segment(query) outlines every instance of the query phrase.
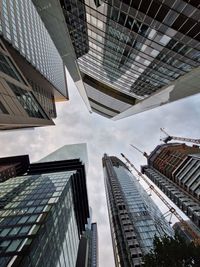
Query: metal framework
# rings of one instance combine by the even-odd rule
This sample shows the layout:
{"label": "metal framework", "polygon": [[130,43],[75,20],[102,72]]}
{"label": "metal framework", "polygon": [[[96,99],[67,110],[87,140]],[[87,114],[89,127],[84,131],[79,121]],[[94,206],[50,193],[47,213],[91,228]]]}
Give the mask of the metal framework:
{"label": "metal framework", "polygon": [[121,153],[121,155],[126,161],[134,170],[138,175],[140,177],[146,182],[149,187],[161,200],[169,209],[169,213],[170,212],[179,220],[181,224],[188,232],[191,236],[195,245],[200,245],[200,239],[198,235],[197,235],[186,221],[184,221],[182,217],[177,213],[176,209],[172,207],[169,203],[156,189],[148,180],[141,172],[137,170],[137,169],[123,153]]}
{"label": "metal framework", "polygon": [[167,143],[172,140],[176,140],[180,141],[193,143],[196,144],[200,144],[200,139],[187,138],[183,137],[172,136],[167,133],[164,129],[165,128],[160,128],[160,129],[166,136],[166,138],[162,139],[161,140],[165,143]]}
{"label": "metal framework", "polygon": [[139,152],[143,154],[144,157],[148,158],[148,154],[147,153],[142,151],[138,148],[135,146],[131,144],[129,145],[131,146]]}

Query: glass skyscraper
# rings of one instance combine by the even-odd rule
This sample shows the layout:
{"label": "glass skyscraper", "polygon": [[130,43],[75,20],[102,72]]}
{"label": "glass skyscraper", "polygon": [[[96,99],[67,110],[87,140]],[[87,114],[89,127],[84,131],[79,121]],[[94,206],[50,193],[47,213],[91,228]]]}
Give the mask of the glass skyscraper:
{"label": "glass skyscraper", "polygon": [[13,1],[2,0],[0,7],[0,69],[0,130],[35,127],[54,124],[52,118],[56,118],[56,114],[55,101],[65,101],[68,97],[65,73],[63,62],[40,17],[31,0]]}
{"label": "glass skyscraper", "polygon": [[28,62],[33,66],[48,80],[55,86],[55,88],[63,94],[66,95],[66,84],[63,63],[61,58],[45,27],[33,4],[31,0],[10,1],[2,0],[0,24],[0,33],[15,49],[19,51],[21,55],[25,57]]}
{"label": "glass skyscraper", "polygon": [[92,223],[90,226],[90,224],[86,226],[86,230],[82,236],[80,241],[78,255],[76,265],[76,267],[97,267],[99,266],[98,247],[98,240],[97,223]]}
{"label": "glass skyscraper", "polygon": [[[189,1],[181,0],[177,2],[166,0],[162,1],[152,0],[125,0],[91,1],[87,0],[81,1],[60,0],[60,7],[56,7],[55,0],[51,0],[51,5],[47,6],[45,1],[33,0],[36,7],[52,36],[57,37],[53,39],[58,48],[62,39],[67,45],[71,40],[71,44],[74,48],[73,57],[76,56],[77,60],[68,57],[65,62],[69,71],[77,86],[85,89],[86,94],[93,110],[107,117],[121,118],[127,116],[168,103],[199,92],[199,69],[200,65],[199,56],[200,48],[199,44],[200,34],[200,27],[198,19],[200,14],[198,1]],[[54,11],[56,17],[63,17],[63,23],[57,21],[66,34],[65,38],[60,37],[53,31],[58,26],[52,25],[50,15]],[[82,75],[78,75],[80,69]]]}
{"label": "glass skyscraper", "polygon": [[153,246],[153,239],[156,234],[159,238],[165,235],[173,235],[173,231],[168,222],[164,218],[158,208],[148,195],[147,193],[128,169],[124,163],[116,157],[110,157],[105,154],[103,158],[103,165],[105,181],[107,200],[111,231],[115,261],[116,266],[142,266],[142,256],[150,251]]}
{"label": "glass skyscraper", "polygon": [[[24,266],[35,266],[33,267],[52,266],[60,267],[67,266],[76,266],[79,243],[82,234],[85,229],[85,225],[89,216],[89,210],[87,194],[86,179],[84,165],[79,159],[59,160],[55,157],[53,162],[43,162],[30,164],[26,166],[26,170],[24,170],[23,175],[11,178],[1,184],[0,209],[0,266]],[[11,159],[6,158],[6,160],[10,165]],[[2,164],[6,164],[5,159]]]}

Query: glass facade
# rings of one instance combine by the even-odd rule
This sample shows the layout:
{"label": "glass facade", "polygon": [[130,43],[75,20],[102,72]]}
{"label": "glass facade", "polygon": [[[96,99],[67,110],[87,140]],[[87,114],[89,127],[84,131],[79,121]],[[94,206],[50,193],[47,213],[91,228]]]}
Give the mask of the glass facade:
{"label": "glass facade", "polygon": [[66,22],[68,26],[69,31],[72,42],[75,52],[77,58],[78,58],[87,53],[89,49],[89,44],[88,39],[87,28],[86,15],[84,2],[71,0],[64,1],[66,0],[62,1],[61,0],[62,6],[62,7]]}
{"label": "glass facade", "polygon": [[32,92],[24,90],[18,86],[8,82],[9,86],[14,94],[15,94],[20,103],[26,112],[27,112],[30,117],[43,118],[48,118],[47,116],[41,108],[39,104],[34,96]]}
{"label": "glass facade", "polygon": [[[23,156],[9,157],[0,159],[0,175],[7,176],[7,180],[0,184],[0,266],[43,267],[43,266],[60,267],[71,267],[76,266],[79,245],[81,236],[85,230],[85,226],[89,215],[85,170],[83,165],[79,159],[66,159],[50,161],[46,161],[30,164],[28,155]],[[65,157],[62,153],[60,157]]]}
{"label": "glass facade", "polygon": [[32,3],[33,1],[29,0],[11,1],[3,0],[1,7],[2,7],[0,21],[0,33],[17,51],[41,73],[49,82],[53,84],[58,91],[62,94],[66,96],[66,86],[63,62],[45,27]]}
{"label": "glass facade", "polygon": [[148,253],[153,246],[153,240],[154,236],[173,235],[173,230],[163,216],[161,212],[142,187],[137,180],[131,173],[123,162],[117,158],[104,155],[103,161],[105,182],[109,215],[115,260],[116,266],[143,266],[142,255]]}
{"label": "glass facade", "polygon": [[86,143],[79,143],[81,144],[76,144],[66,145],[58,149],[52,153],[41,159],[39,162],[49,162],[61,160],[65,160],[74,158],[75,159],[80,159],[81,162],[85,165],[86,171],[87,173],[88,167],[88,160],[87,147]]}
{"label": "glass facade", "polygon": [[74,172],[72,171],[67,171],[56,173],[49,173],[38,175],[29,175],[12,178],[1,184],[0,234],[1,238],[0,245],[0,266],[17,266],[31,266],[75,266],[77,253],[78,249],[79,239],[75,216],[71,185],[70,180]]}
{"label": "glass facade", "polygon": [[149,251],[153,246],[153,239],[155,235],[160,236],[167,234],[169,235],[173,233],[166,221],[164,220],[160,211],[153,201],[151,199],[147,193],[139,183],[135,177],[126,169],[122,166],[118,167],[114,167],[114,170],[117,176],[127,204],[130,212],[133,218],[134,226],[136,228],[141,240],[141,244],[140,245],[142,249],[145,253]]}
{"label": "glass facade", "polygon": [[85,1],[89,43],[89,52],[78,60],[80,68],[83,72],[121,91],[130,92],[138,99],[146,97],[157,90],[200,65],[199,54],[200,48],[199,43],[200,35],[198,18],[199,14],[198,8],[193,6],[189,3],[183,2],[179,5],[174,3],[172,5],[166,0],[160,3],[154,0],[143,1],[141,0],[127,1],[110,0],[97,7],[88,0]]}
{"label": "glass facade", "polygon": [[[49,114],[48,109],[45,109],[45,105],[39,101],[29,85],[27,81],[9,53],[4,45],[3,41],[0,41],[1,44],[0,49],[0,81],[1,85],[0,90],[0,114],[4,114],[8,117],[5,117],[7,121],[4,121],[4,118],[1,118],[0,122],[2,129],[15,128],[19,125],[19,128],[24,126],[25,128],[27,122],[28,127],[33,126],[37,126],[37,121],[31,121],[31,119],[38,119],[41,121],[39,124],[45,123],[52,124]],[[31,74],[34,78],[34,74],[31,71]],[[53,104],[53,101],[50,102]]]}
{"label": "glass facade", "polygon": [[23,83],[25,83],[23,78],[20,74],[19,72],[15,67],[11,61],[9,57],[1,52],[0,53],[0,71],[10,76],[14,79],[19,81]]}
{"label": "glass facade", "polygon": [[[197,1],[173,1],[165,0],[161,1],[153,0],[112,0],[104,1],[78,0],[74,1],[60,0],[63,10],[70,35],[76,53],[78,65],[82,73],[89,76],[99,82],[108,86],[108,91],[113,89],[139,101],[145,99],[162,88],[163,90],[169,85],[182,76],[192,72],[200,66],[200,28],[199,19],[200,13]],[[126,108],[122,111],[116,108],[118,103],[116,103],[115,108],[109,106],[109,98],[94,90],[92,97],[92,91],[88,89],[86,83],[86,91],[92,110],[104,116],[121,118],[116,114],[124,112]],[[90,49],[85,49],[85,39]],[[85,29],[76,33],[80,26]],[[157,106],[161,104],[154,101],[152,102]],[[178,98],[185,97],[183,92]],[[166,99],[160,103],[167,103]],[[87,29],[87,38],[84,36]],[[132,106],[137,105],[133,101]],[[171,98],[169,102],[175,101]],[[150,105],[150,109],[154,106]]]}

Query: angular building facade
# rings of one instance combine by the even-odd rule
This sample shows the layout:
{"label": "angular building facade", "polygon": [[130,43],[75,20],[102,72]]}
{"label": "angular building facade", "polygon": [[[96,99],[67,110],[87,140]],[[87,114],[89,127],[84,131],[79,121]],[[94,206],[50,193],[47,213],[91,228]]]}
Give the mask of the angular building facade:
{"label": "angular building facade", "polygon": [[[88,99],[92,110],[107,117],[118,119],[156,107],[200,92],[199,81],[200,68],[199,51],[200,27],[198,19],[200,15],[199,4],[195,1],[187,1],[181,0],[177,2],[150,0],[145,1],[139,0],[130,1],[126,0],[91,1],[87,0],[74,3],[69,0],[60,0],[58,6],[58,1],[50,0],[48,6],[45,0],[32,0],[36,7],[60,53],[64,55],[70,43],[71,56],[63,56],[65,63],[81,94],[88,106]],[[63,31],[62,36],[55,31],[58,27]],[[52,23],[50,13],[55,15],[54,24]],[[62,21],[58,17],[62,17]],[[125,99],[129,99],[128,103]]]}
{"label": "angular building facade", "polygon": [[142,167],[142,172],[158,186],[180,209],[194,222],[196,226],[200,227],[200,148],[197,146],[187,146],[186,144],[178,143],[170,143],[157,146],[153,151],[148,158],[148,165]]}
{"label": "angular building facade", "polygon": [[[83,163],[80,159],[60,160],[55,159],[51,162],[49,161],[31,164],[27,164],[26,169],[21,175],[9,179],[1,184],[0,211],[0,266],[36,266],[40,267],[45,266],[75,266],[77,258],[79,244],[82,233],[85,231],[85,225],[89,216],[89,211],[86,182],[86,175]],[[12,159],[4,159],[4,164],[12,162]],[[66,151],[66,147],[62,148]]]}
{"label": "angular building facade", "polygon": [[143,266],[142,256],[147,253],[153,246],[153,240],[155,235],[162,237],[164,234],[173,235],[173,231],[168,222],[164,218],[158,208],[148,195],[147,193],[132,174],[123,162],[116,157],[110,157],[105,154],[103,158],[103,164],[107,201],[110,225],[115,261],[116,266],[132,266],[136,267]]}
{"label": "angular building facade", "polygon": [[68,96],[66,85],[66,79],[62,60],[43,23],[31,1],[8,1],[2,0],[0,7],[0,36],[1,34],[0,57],[1,64],[0,75],[1,82],[0,91],[0,101],[1,105],[0,120],[0,129],[5,129],[26,128],[30,127],[54,124],[51,118],[56,118],[56,114],[55,101],[67,100]]}

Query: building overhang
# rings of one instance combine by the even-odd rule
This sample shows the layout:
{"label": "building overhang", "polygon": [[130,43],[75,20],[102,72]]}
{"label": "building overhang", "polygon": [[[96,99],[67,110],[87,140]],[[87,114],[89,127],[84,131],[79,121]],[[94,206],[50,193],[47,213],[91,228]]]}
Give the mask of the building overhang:
{"label": "building overhang", "polygon": [[176,80],[172,82],[168,85],[162,88],[158,91],[147,98],[143,100],[137,101],[139,102],[132,107],[120,114],[114,117],[113,120],[117,120],[134,115],[135,114],[143,112],[175,101],[180,100],[193,95],[200,93],[200,67],[198,67]]}

